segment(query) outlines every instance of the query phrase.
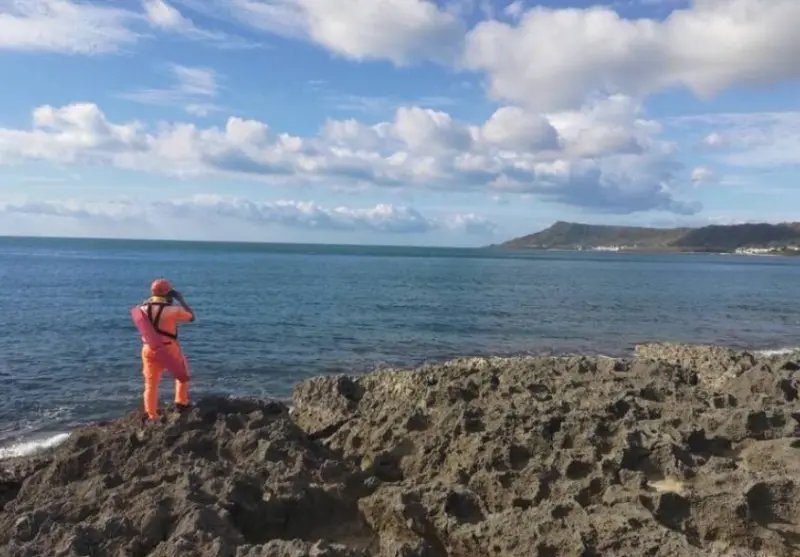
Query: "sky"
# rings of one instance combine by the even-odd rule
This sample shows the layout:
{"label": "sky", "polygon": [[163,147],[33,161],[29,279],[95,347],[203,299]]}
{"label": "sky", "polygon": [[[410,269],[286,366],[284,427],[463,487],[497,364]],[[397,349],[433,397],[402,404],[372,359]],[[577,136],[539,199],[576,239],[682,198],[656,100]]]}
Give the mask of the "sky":
{"label": "sky", "polygon": [[800,220],[800,63],[800,0],[616,0],[609,3],[569,0],[0,0],[0,235],[73,236],[238,241],[473,246],[495,243],[542,229],[559,220],[603,224],[676,226]]}

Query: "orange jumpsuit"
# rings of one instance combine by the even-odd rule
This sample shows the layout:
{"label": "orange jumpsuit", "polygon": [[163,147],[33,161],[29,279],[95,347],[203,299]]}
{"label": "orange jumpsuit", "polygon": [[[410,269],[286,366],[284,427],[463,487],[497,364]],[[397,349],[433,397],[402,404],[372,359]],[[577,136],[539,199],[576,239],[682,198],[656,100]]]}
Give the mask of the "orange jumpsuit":
{"label": "orange jumpsuit", "polygon": [[[148,345],[144,344],[141,353],[143,365],[144,387],[143,395],[145,412],[149,418],[155,420],[158,416],[158,389],[162,374],[165,370],[164,366],[155,359],[153,352]],[[192,316],[188,311],[181,307],[173,306],[164,307],[157,324],[157,329],[173,336],[177,335],[178,323],[190,321]],[[175,404],[185,405],[189,404],[188,383],[175,380]],[[168,350],[173,351],[175,356],[186,361],[185,356],[177,339],[166,337],[164,342]],[[158,312],[155,307],[152,312]],[[142,306],[145,311],[147,306]]]}

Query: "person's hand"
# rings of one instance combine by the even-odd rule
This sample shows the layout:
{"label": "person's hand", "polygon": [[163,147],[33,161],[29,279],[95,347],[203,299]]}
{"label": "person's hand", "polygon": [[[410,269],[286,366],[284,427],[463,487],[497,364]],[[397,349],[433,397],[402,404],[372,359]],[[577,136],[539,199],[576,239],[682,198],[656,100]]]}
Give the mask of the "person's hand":
{"label": "person's hand", "polygon": [[187,311],[192,315],[190,321],[193,322],[195,321],[194,311],[191,309],[185,301],[182,294],[178,291],[174,291],[174,299]]}

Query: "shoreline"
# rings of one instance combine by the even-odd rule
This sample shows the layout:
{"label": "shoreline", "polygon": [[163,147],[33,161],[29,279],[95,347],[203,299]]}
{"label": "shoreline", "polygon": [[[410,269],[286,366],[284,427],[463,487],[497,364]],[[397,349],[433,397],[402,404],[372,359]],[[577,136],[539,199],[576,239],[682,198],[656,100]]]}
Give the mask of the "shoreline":
{"label": "shoreline", "polygon": [[[651,345],[696,346],[688,343],[667,341],[644,341],[632,345],[621,354],[595,352],[589,353],[566,352],[548,353],[517,352],[498,354],[484,354],[455,356],[429,360],[407,365],[394,366],[386,364],[360,371],[350,375],[359,377],[376,373],[391,372],[413,372],[431,366],[442,366],[469,359],[490,359],[502,361],[511,361],[521,358],[545,359],[556,358],[603,358],[622,361],[635,359],[637,347]],[[28,435],[23,434],[9,442],[0,442],[0,467],[9,461],[20,458],[25,459],[56,448],[68,439],[73,432],[98,423],[97,421],[80,421],[71,428],[57,428],[50,430],[46,426]],[[800,346],[775,348],[757,348],[730,344],[698,344],[699,347],[712,347],[752,354],[758,358],[779,358],[797,354],[800,358]],[[122,418],[127,413],[122,413],[104,418],[100,422],[114,421]],[[278,397],[267,399],[289,404],[291,399],[291,394],[285,398]],[[344,372],[321,374],[315,377],[321,378],[340,375]],[[219,393],[211,393],[207,396],[226,396]],[[294,384],[293,389],[297,387],[302,380]]]}
{"label": "shoreline", "polygon": [[796,457],[800,448],[800,352],[763,355],[716,346],[650,342],[637,345],[633,357],[574,356],[468,357],[407,369],[391,368],[360,375],[317,376],[297,383],[290,403],[234,397],[204,397],[187,413],[165,413],[157,423],[143,423],[141,411],[77,430],[62,444],[39,455],[0,462],[0,549],[15,557],[61,554],[66,547],[75,555],[165,557],[180,555],[191,557],[528,557],[532,555],[658,557],[794,557],[800,550],[800,463]]}
{"label": "shoreline", "polygon": [[402,244],[362,244],[267,242],[259,241],[224,241],[136,238],[78,237],[22,236],[0,235],[0,240],[46,242],[50,241],[79,242],[86,243],[97,242],[115,244],[145,244],[167,246],[188,244],[193,245],[212,245],[216,246],[271,249],[277,252],[314,248],[356,250],[371,250],[386,251],[407,249],[420,251],[431,250],[439,252],[461,252],[477,255],[484,253],[524,252],[580,252],[603,253],[626,253],[658,255],[662,254],[705,255],[720,255],[800,257],[800,250],[785,250],[773,253],[739,253],[732,251],[705,249],[641,248],[622,248],[617,250],[592,248],[519,246],[509,246],[504,244],[454,245]]}
{"label": "shoreline", "polygon": [[633,248],[608,249],[598,248],[587,248],[551,247],[505,246],[501,244],[487,246],[487,249],[521,252],[535,252],[592,253],[662,255],[709,255],[755,257],[785,257],[789,258],[800,257],[800,251],[790,250],[785,250],[777,252],[757,253],[745,253],[733,251],[705,250],[671,249],[641,248],[637,249]]}
{"label": "shoreline", "polygon": [[297,383],[290,403],[233,397],[204,397],[186,413],[165,413],[157,423],[144,424],[140,411],[76,430],[64,443],[41,454],[0,462],[0,551],[16,557],[60,554],[67,547],[74,555],[165,557],[180,555],[191,557],[528,557],[532,555],[658,557],[793,557],[800,551],[800,495],[798,451],[800,351],[763,355],[716,346],[652,342],[637,345],[632,358],[576,355],[464,358],[407,369],[391,368],[360,375],[317,376]]}

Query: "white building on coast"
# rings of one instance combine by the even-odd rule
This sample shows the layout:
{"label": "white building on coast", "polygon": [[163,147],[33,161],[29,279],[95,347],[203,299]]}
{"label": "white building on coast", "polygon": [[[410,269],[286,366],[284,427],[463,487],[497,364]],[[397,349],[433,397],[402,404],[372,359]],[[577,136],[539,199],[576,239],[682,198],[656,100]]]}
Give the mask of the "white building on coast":
{"label": "white building on coast", "polygon": [[735,250],[735,254],[750,255],[765,255],[776,254],[787,251],[800,251],[800,246],[790,245],[786,246],[763,248],[756,248],[740,247]]}

